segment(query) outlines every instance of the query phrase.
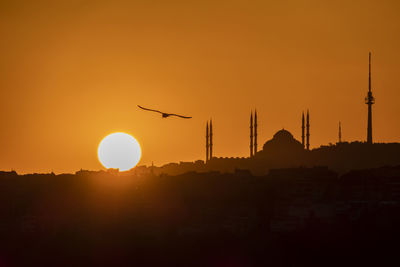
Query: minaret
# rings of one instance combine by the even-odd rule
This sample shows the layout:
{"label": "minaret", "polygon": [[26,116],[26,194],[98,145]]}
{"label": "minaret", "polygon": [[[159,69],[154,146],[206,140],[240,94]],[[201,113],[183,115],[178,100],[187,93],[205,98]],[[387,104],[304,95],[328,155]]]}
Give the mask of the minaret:
{"label": "minaret", "polygon": [[309,142],[310,132],[309,115],[309,112],[307,109],[306,125],[306,148],[308,151],[310,146]]}
{"label": "minaret", "polygon": [[207,120],[206,129],[206,163],[208,162],[209,158],[209,131],[208,122]]}
{"label": "minaret", "polygon": [[211,160],[213,156],[213,133],[212,124],[212,120],[210,120],[209,133],[209,140],[210,138],[209,145],[209,160]]}
{"label": "minaret", "polygon": [[302,128],[301,126],[302,130],[302,137],[301,135],[302,139],[302,144],[304,149],[305,147],[305,121],[304,112],[303,110],[302,117]]}
{"label": "minaret", "polygon": [[372,94],[371,87],[371,53],[369,53],[369,84],[367,97],[365,98],[365,102],[368,106],[368,117],[367,136],[367,142],[368,144],[372,144],[373,143],[372,138],[372,104],[376,103],[375,102],[375,99]]}
{"label": "minaret", "polygon": [[251,111],[250,122],[250,157],[253,157],[253,116]]}
{"label": "minaret", "polygon": [[254,122],[254,156],[257,152],[257,139],[258,133],[257,129],[258,125],[257,120],[257,112],[255,109]]}
{"label": "minaret", "polygon": [[339,143],[343,142],[341,140],[342,136],[341,129],[341,123],[339,120],[339,130],[338,135]]}

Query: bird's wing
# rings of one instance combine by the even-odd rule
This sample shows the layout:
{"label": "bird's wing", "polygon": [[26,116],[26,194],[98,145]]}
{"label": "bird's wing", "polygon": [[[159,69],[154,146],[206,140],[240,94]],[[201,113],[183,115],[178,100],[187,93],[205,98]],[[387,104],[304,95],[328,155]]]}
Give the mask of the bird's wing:
{"label": "bird's wing", "polygon": [[176,114],[169,114],[167,115],[174,116],[175,116],[187,119],[189,119],[193,117],[184,116]]}
{"label": "bird's wing", "polygon": [[157,112],[162,114],[164,113],[158,110],[151,109],[145,108],[139,105],[137,105],[138,107],[144,110],[149,111]]}

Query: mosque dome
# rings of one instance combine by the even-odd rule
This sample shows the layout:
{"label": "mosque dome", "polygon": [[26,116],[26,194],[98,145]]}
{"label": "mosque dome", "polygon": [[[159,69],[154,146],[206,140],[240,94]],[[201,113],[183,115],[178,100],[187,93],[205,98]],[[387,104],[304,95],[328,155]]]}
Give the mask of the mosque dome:
{"label": "mosque dome", "polygon": [[265,143],[263,147],[263,150],[267,151],[276,150],[290,151],[297,150],[302,150],[304,149],[302,144],[294,138],[292,134],[288,131],[284,129],[281,129],[273,135],[273,138]]}
{"label": "mosque dome", "polygon": [[293,139],[294,139],[293,135],[288,131],[284,129],[280,130],[274,134],[273,139],[278,140],[280,140],[285,141],[285,140],[289,141]]}

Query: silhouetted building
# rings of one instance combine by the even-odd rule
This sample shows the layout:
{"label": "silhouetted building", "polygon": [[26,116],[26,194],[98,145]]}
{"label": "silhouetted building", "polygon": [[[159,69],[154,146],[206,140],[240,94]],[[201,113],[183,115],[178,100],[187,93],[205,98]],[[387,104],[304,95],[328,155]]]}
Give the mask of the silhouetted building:
{"label": "silhouetted building", "polygon": [[273,138],[265,142],[262,149],[256,156],[253,165],[253,169],[258,172],[263,173],[267,172],[270,168],[280,168],[295,167],[303,165],[306,155],[305,157],[306,152],[302,144],[294,138],[292,134],[288,130],[282,129],[274,134]]}
{"label": "silhouetted building", "polygon": [[296,151],[302,151],[304,150],[302,144],[294,138],[292,134],[288,131],[284,129],[282,129],[275,133],[272,139],[266,142],[263,147],[263,152],[266,153],[292,153]]}

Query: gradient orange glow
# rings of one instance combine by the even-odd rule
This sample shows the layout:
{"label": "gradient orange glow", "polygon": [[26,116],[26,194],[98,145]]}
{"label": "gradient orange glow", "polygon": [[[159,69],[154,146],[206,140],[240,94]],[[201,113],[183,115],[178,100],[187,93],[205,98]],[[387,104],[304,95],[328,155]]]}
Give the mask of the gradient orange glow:
{"label": "gradient orange glow", "polygon": [[[143,153],[141,164],[157,164],[205,159],[205,121],[212,117],[214,129],[214,156],[248,156],[248,126],[250,110],[256,108],[259,116],[259,147],[282,127],[292,132],[296,138],[300,138],[301,112],[309,108],[311,124],[311,147],[336,142],[338,121],[342,122],[343,140],[366,140],[367,107],[364,103],[368,84],[368,52],[372,51],[372,89],[377,102],[373,107],[374,140],[380,142],[396,142],[400,140],[399,106],[400,86],[398,79],[400,71],[400,2],[395,0],[357,1],[319,1],[315,0],[261,1],[77,1],[0,1],[0,31],[2,38],[0,45],[0,124],[0,170],[14,169],[19,172],[73,172],[79,169],[102,169],[97,159],[97,146],[103,137],[111,132],[133,132],[141,142]],[[173,118],[164,119],[137,109],[137,104],[194,117],[189,120]]]}

